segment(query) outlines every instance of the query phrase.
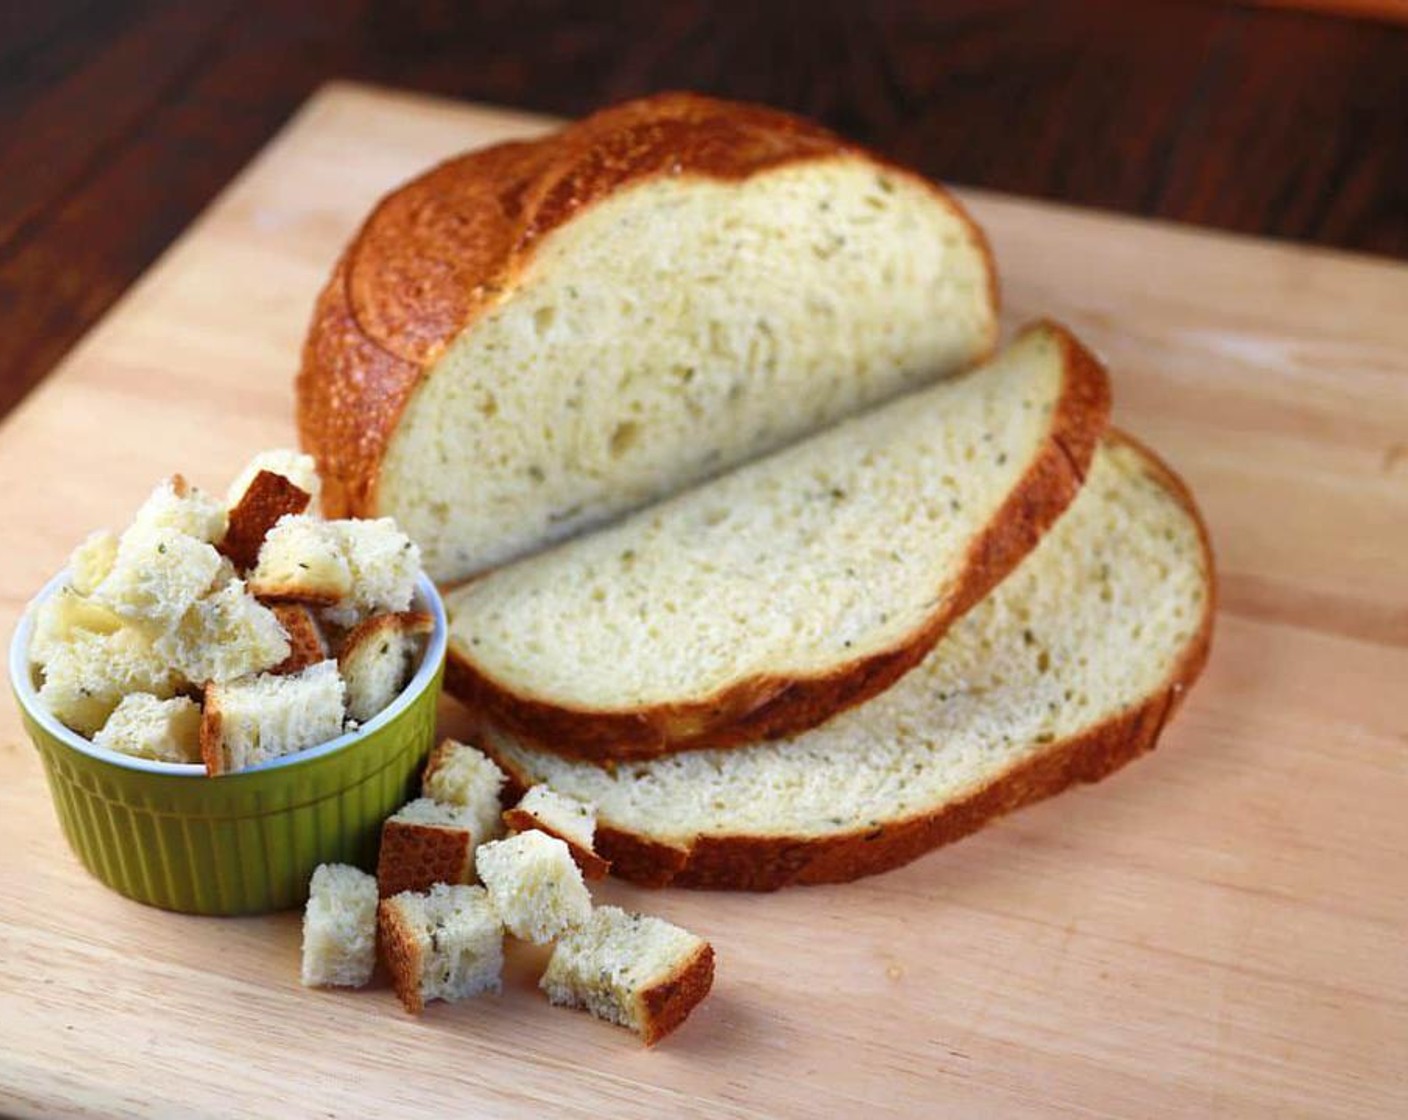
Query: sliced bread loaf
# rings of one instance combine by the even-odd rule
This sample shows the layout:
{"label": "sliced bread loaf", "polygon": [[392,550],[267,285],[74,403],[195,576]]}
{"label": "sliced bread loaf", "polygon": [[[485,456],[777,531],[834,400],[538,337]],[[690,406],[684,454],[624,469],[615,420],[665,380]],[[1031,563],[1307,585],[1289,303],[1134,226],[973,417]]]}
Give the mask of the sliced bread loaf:
{"label": "sliced bread loaf", "polygon": [[426,570],[438,581],[456,580],[626,511],[886,398],[970,365],[988,353],[995,338],[997,285],[980,230],[942,189],[807,122],[774,111],[683,94],[666,94],[607,110],[537,142],[500,145],[447,162],[383,199],[343,255],[315,310],[297,386],[300,438],[319,460],[328,517],[391,515],[423,547]]}
{"label": "sliced bread loaf", "polygon": [[1093,460],[1086,486],[1066,514],[1019,569],[953,628],[921,665],[872,702],[793,739],[726,751],[701,751],[607,769],[532,750],[492,727],[480,729],[483,743],[520,789],[542,782],[598,807],[597,843],[616,873],[644,884],[764,890],[796,883],[838,882],[886,870],[975,830],[997,816],[1082,781],[1096,781],[1150,748],[1207,657],[1212,626],[1213,572],[1208,541],[1189,493],[1161,462],[1125,439],[1111,437]]}
{"label": "sliced bread loaf", "polygon": [[721,747],[803,730],[884,690],[922,658],[944,631],[1016,565],[1075,496],[1109,411],[1108,383],[1100,364],[1062,327],[1043,324],[1030,328],[987,366],[886,405],[599,531],[486,575],[446,597],[452,638],[446,684],[460,699],[518,737],[570,757],[594,760],[645,758],[686,748]]}

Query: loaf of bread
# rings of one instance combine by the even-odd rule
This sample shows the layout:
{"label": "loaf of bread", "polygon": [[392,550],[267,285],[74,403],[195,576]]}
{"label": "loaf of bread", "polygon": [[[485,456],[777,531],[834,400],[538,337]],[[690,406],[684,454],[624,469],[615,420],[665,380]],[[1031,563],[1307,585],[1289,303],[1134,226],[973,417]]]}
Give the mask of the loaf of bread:
{"label": "loaf of bread", "polygon": [[592,911],[590,894],[566,843],[541,831],[533,830],[479,846],[474,856],[478,876],[510,934],[540,945],[553,940],[566,930],[587,921]]}
{"label": "loaf of bread", "polygon": [[556,944],[540,985],[554,1005],[585,1009],[597,1017],[635,1031],[650,1046],[678,1027],[712,988],[715,955],[708,942],[664,920],[605,906],[594,909],[589,920],[564,934]]}
{"label": "loaf of bread", "polygon": [[422,546],[427,571],[439,581],[456,580],[617,515],[986,356],[995,338],[996,286],[987,246],[966,213],[938,187],[809,123],[775,111],[684,94],[666,94],[606,110],[537,142],[505,144],[452,160],[384,198],[345,251],[317,304],[296,387],[302,444],[318,458],[328,517],[391,515]]}
{"label": "loaf of bread", "polygon": [[649,885],[752,889],[847,880],[898,866],[1003,814],[1080,781],[1096,781],[1150,748],[1207,657],[1212,624],[1213,570],[1207,539],[1189,493],[1160,461],[1124,438],[1110,437],[1092,464],[1087,483],[1070,509],[1016,572],[953,628],[920,665],[877,698],[795,738],[723,751],[700,751],[608,769],[525,748],[508,735],[485,728],[482,742],[520,789],[542,782],[597,806],[597,845],[619,875]]}
{"label": "loaf of bread", "polygon": [[1108,416],[1109,386],[1101,365],[1062,327],[1045,323],[1029,329],[988,365],[886,405],[594,533],[488,574],[446,597],[451,637],[446,686],[470,707],[529,744],[587,760],[646,758],[686,748],[721,747],[798,732],[882,691],[920,660],[944,631],[1015,566],[1074,497]]}

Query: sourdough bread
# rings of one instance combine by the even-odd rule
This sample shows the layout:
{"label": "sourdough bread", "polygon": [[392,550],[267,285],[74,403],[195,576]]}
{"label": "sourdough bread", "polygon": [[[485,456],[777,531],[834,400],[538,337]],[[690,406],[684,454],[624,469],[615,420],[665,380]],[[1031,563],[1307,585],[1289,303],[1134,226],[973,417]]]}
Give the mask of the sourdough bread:
{"label": "sourdough bread", "polygon": [[1015,566],[1074,497],[1108,416],[1109,390],[1102,366],[1065,330],[1051,323],[1030,328],[988,365],[886,405],[596,532],[489,574],[446,596],[451,635],[447,687],[474,710],[522,739],[567,756],[599,761],[650,757],[681,749],[728,746],[803,730],[882,691],[919,661],[945,630]]}
{"label": "sourdough bread", "polygon": [[879,401],[970,365],[988,354],[996,334],[995,276],[982,234],[940,188],[799,119],[772,110],[668,93],[605,111],[537,142],[502,145],[449,161],[383,199],[345,252],[316,307],[297,384],[300,437],[319,462],[328,517],[391,515],[424,549],[426,570],[440,582],[456,580],[622,513]]}
{"label": "sourdough bread", "polygon": [[1098,780],[1153,746],[1166,721],[1207,658],[1212,626],[1213,570],[1207,539],[1190,495],[1166,466],[1124,438],[1110,437],[1095,458],[1085,487],[1070,509],[1019,569],[955,626],[924,662],[878,698],[796,738],[727,751],[700,751],[606,769],[529,749],[500,730],[481,728],[482,742],[520,789],[540,782],[596,805],[598,846],[618,874],[644,884],[763,890],[798,883],[841,882],[896,867],[1005,813],[1082,781]]}

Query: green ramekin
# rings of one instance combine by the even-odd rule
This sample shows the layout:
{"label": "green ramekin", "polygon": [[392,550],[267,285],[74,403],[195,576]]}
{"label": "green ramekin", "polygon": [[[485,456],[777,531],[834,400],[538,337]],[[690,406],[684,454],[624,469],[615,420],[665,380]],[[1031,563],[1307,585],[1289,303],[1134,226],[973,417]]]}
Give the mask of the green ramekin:
{"label": "green ramekin", "polygon": [[26,727],[42,759],[55,808],[68,842],[85,866],[102,882],[136,901],[171,910],[204,915],[250,914],[293,908],[305,902],[312,870],[325,861],[372,867],[382,822],[414,794],[419,772],[435,740],[437,704],[448,637],[444,607],[430,579],[420,577],[416,608],[431,612],[436,622],[423,661],[410,683],[390,706],[354,733],[247,770],[211,779],[201,766],[150,761],[103,749],[61,724],[39,701],[28,653],[36,606],[67,582],[66,571],[50,581],[24,614],[10,646],[10,680]]}

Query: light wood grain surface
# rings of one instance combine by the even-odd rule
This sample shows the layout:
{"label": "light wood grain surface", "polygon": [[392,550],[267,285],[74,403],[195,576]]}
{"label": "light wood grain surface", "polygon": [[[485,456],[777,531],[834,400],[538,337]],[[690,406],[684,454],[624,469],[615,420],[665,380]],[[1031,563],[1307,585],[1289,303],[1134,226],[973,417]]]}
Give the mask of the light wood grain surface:
{"label": "light wood grain surface", "polygon": [[[759,896],[653,893],[607,884],[600,897],[654,911],[709,936],[719,953],[716,992],[679,1033],[651,1053],[617,1029],[547,1006],[533,987],[540,957],[515,951],[504,996],[405,1016],[388,990],[311,994],[297,985],[298,915],[224,921],[173,916],[128,902],[91,881],[63,844],[35,755],[10,704],[0,712],[0,1111],[6,1114],[812,1116],[1388,1116],[1408,1113],[1408,375],[1408,267],[1191,231],[987,195],[966,194],[999,253],[1009,326],[1041,312],[1061,316],[1113,365],[1118,417],[1183,471],[1204,505],[1219,554],[1223,595],[1211,667],[1156,754],[1107,781],[1029,810],[898,872],[853,885]],[[381,191],[455,150],[542,127],[523,116],[337,85],[322,93],[0,431],[0,620],[8,631],[24,603],[89,528],[120,524],[158,476],[175,469],[219,488],[252,450],[292,440],[290,381],[312,298],[339,246]]]}

